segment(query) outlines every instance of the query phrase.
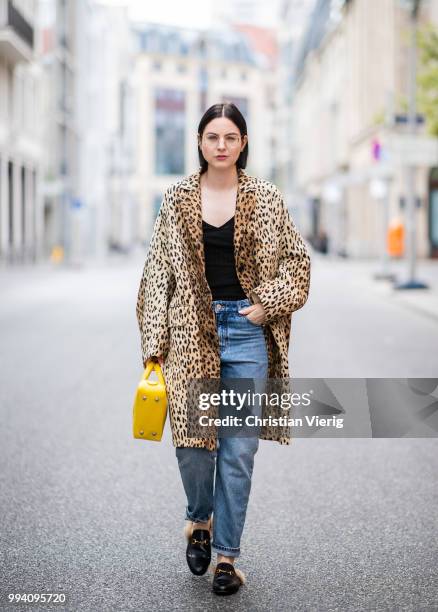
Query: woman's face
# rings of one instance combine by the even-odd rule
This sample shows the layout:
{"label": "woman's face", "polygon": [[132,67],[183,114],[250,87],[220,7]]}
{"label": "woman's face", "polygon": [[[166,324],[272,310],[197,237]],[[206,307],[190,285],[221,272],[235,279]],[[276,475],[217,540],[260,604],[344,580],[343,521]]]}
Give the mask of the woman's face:
{"label": "woman's face", "polygon": [[202,140],[198,134],[198,143],[201,149],[203,155],[208,164],[217,169],[227,169],[236,163],[242,150],[245,148],[247,141],[247,135],[241,136],[239,129],[231,120],[225,117],[218,117],[209,122],[206,126],[202,135]]}

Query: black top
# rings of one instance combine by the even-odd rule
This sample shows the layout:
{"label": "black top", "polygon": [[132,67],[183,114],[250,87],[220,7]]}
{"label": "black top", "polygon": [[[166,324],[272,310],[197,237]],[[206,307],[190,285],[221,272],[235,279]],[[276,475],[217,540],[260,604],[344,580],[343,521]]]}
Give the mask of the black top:
{"label": "black top", "polygon": [[219,228],[202,221],[204,243],[205,261],[205,269],[207,280],[213,296],[213,300],[238,300],[247,298],[244,292],[237,277],[234,258],[234,216]]}

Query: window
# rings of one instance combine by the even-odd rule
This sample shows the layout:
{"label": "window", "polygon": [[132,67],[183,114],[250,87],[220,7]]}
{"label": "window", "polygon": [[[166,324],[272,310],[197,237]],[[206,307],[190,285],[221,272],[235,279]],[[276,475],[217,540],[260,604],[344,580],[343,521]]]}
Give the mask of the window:
{"label": "window", "polygon": [[155,168],[156,174],[185,174],[185,92],[172,89],[157,88],[155,92]]}

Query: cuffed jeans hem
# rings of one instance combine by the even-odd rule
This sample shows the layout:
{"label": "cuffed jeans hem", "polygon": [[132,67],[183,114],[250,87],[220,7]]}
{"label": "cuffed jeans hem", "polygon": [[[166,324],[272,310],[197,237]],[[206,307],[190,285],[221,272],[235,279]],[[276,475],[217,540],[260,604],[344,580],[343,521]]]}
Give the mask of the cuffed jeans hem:
{"label": "cuffed jeans hem", "polygon": [[211,546],[212,551],[216,552],[218,554],[229,557],[239,557],[240,553],[240,548],[236,549],[235,548],[223,547],[219,545],[214,545],[216,544],[212,543]]}
{"label": "cuffed jeans hem", "polygon": [[203,518],[195,517],[186,512],[186,515],[185,520],[190,521],[191,521],[194,523],[207,523],[210,517],[211,516],[207,516],[207,518]]}

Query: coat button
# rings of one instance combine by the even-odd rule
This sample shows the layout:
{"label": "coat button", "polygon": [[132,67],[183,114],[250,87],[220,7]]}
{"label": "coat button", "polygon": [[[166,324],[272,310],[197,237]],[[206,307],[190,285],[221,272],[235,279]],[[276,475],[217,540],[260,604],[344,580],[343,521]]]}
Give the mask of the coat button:
{"label": "coat button", "polygon": [[240,264],[242,265],[239,265],[238,270],[239,272],[243,272],[245,268],[244,264]]}

